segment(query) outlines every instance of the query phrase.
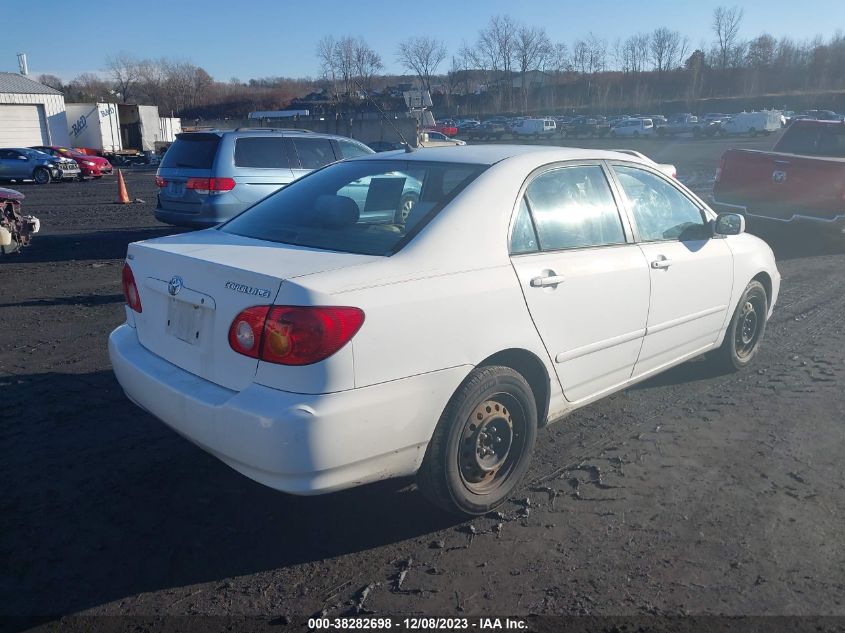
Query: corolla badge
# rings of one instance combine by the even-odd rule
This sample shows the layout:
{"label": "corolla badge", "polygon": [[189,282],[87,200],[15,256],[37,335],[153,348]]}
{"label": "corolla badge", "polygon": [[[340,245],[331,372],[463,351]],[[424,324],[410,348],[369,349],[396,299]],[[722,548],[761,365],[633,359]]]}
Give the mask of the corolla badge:
{"label": "corolla badge", "polygon": [[270,295],[270,290],[253,287],[245,284],[244,284],[229,281],[224,284],[226,288],[234,291],[263,298],[268,298]]}
{"label": "corolla badge", "polygon": [[181,277],[177,276],[173,276],[168,284],[168,292],[172,297],[179,293],[183,285],[183,281]]}
{"label": "corolla badge", "polygon": [[777,184],[785,183],[787,177],[786,171],[776,170],[772,174],[772,181]]}

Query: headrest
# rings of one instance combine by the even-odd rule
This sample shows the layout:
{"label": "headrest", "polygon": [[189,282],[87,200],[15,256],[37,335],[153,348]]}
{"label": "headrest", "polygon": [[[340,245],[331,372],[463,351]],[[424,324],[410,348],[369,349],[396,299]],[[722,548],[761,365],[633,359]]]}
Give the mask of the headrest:
{"label": "headrest", "polygon": [[359,208],[357,204],[353,199],[346,196],[323,194],[318,197],[315,204],[315,210],[314,225],[319,227],[336,229],[354,225],[358,222],[360,214]]}

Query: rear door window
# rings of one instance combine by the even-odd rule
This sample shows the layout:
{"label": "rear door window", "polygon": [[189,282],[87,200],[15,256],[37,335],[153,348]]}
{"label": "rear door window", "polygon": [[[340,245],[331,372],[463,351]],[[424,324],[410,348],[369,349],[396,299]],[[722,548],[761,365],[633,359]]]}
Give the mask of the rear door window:
{"label": "rear door window", "polygon": [[541,251],[547,251],[626,243],[624,231],[618,210],[602,168],[598,164],[554,169],[540,175],[528,185],[525,196],[533,218]]}
{"label": "rear door window", "polygon": [[270,169],[291,168],[285,150],[283,137],[246,137],[235,140],[235,166],[240,167],[266,168]]}
{"label": "rear door window", "polygon": [[323,138],[293,138],[293,144],[302,168],[311,170],[320,168],[337,160],[330,140]]}
{"label": "rear door window", "polygon": [[162,168],[183,168],[210,169],[213,164],[221,137],[216,134],[200,133],[186,133],[178,134],[175,141],[166,152],[160,166]]}

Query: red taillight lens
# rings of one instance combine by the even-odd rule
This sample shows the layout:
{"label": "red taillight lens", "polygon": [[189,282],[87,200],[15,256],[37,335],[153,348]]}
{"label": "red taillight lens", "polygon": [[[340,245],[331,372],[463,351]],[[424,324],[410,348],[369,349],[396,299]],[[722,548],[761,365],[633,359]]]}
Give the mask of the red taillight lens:
{"label": "red taillight lens", "polygon": [[239,353],[273,363],[287,365],[309,365],[323,360],[334,354],[353,338],[363,324],[364,314],[359,308],[347,307],[256,306],[245,310],[238,315],[230,327],[229,340],[231,348]]}
{"label": "red taillight lens", "polygon": [[231,324],[228,337],[230,345],[233,350],[241,354],[255,358],[259,358],[263,331],[266,319],[270,306],[255,306],[242,311]]}
{"label": "red taillight lens", "polygon": [[234,189],[236,182],[231,178],[189,178],[186,183],[186,189],[194,190],[200,193],[207,193],[212,194],[225,192]]}
{"label": "red taillight lens", "polygon": [[[159,176],[155,176],[155,185],[160,188],[163,188],[167,186],[167,181],[163,178]],[[104,168],[108,168],[111,166],[107,165],[106,165],[102,167]]]}
{"label": "red taillight lens", "polygon": [[133,310],[139,313],[143,312],[140,297],[133,273],[128,263],[124,263],[122,271],[122,286],[126,304]]}

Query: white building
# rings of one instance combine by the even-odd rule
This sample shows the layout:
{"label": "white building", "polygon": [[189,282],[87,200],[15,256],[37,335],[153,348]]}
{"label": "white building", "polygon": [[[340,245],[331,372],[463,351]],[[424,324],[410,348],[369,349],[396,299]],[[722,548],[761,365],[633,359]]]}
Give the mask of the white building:
{"label": "white building", "polygon": [[21,147],[37,145],[54,145],[61,146],[69,144],[68,126],[66,117],[64,97],[61,92],[16,73],[0,72],[0,147]]}

